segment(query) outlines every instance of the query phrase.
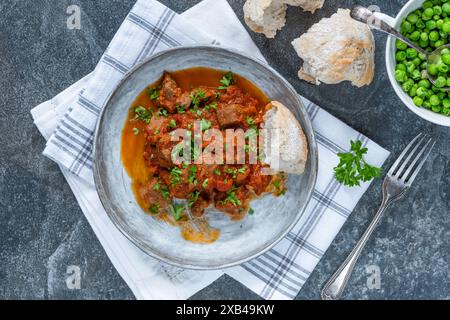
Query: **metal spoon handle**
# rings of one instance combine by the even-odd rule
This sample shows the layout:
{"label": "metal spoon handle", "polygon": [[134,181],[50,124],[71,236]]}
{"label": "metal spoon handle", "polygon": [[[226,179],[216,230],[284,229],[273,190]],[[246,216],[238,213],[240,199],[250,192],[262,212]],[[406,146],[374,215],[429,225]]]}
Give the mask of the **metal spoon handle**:
{"label": "metal spoon handle", "polygon": [[364,23],[373,28],[393,36],[409,45],[411,47],[415,49],[420,53],[426,56],[429,54],[420,47],[415,44],[405,37],[400,33],[384,21],[376,16],[372,11],[365,7],[357,5],[351,10],[350,16],[354,19],[360,22]]}

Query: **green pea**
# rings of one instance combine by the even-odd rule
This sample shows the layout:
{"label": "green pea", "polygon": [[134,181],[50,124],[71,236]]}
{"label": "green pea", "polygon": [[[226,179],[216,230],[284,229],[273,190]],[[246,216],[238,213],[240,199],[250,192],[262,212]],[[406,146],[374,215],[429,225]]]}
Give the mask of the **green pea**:
{"label": "green pea", "polygon": [[422,5],[422,6],[424,9],[431,8],[432,8],[434,4],[432,3],[434,2],[427,0],[429,1],[425,1]]}
{"label": "green pea", "polygon": [[434,14],[434,10],[431,8],[427,8],[423,11],[422,18],[425,17],[429,19],[431,19],[432,18]]}
{"label": "green pea", "polygon": [[405,60],[406,58],[406,52],[404,51],[398,51],[396,54],[396,61],[400,62]]}
{"label": "green pea", "polygon": [[415,82],[410,79],[406,80],[402,85],[402,87],[403,91],[408,92],[409,92],[414,84],[414,83]]}
{"label": "green pea", "polygon": [[447,95],[446,92],[442,91],[437,94],[439,98],[441,101],[442,103],[442,100],[446,98]]}
{"label": "green pea", "polygon": [[437,15],[438,16],[442,14],[442,7],[440,6],[434,6],[433,9],[434,15]]}
{"label": "green pea", "polygon": [[[396,48],[399,50],[406,50],[408,48],[407,44],[400,40],[396,40]],[[427,38],[428,40],[428,36],[427,34]]]}
{"label": "green pea", "polygon": [[441,55],[444,55],[450,53],[450,49],[447,48],[444,48],[443,50],[442,48]]}
{"label": "green pea", "polygon": [[417,85],[413,85],[409,92],[408,93],[410,97],[415,97],[417,94]]}
{"label": "green pea", "polygon": [[426,70],[427,68],[427,62],[426,61],[424,62],[420,65],[420,67],[422,70]]}
{"label": "green pea", "polygon": [[417,90],[417,96],[421,97],[422,98],[426,98],[428,94],[428,90],[422,87],[419,87]]}
{"label": "green pea", "polygon": [[408,59],[412,59],[416,57],[417,57],[418,53],[416,49],[410,48],[409,47],[406,51],[407,57]]}
{"label": "green pea", "polygon": [[405,64],[407,69],[407,73],[412,74],[412,72],[416,69],[416,65],[411,61],[409,61],[405,62]]}
{"label": "green pea", "polygon": [[447,83],[447,79],[445,77],[441,76],[440,76],[436,79],[435,83],[436,87],[441,88],[445,87]]}
{"label": "green pea", "polygon": [[405,82],[407,78],[406,73],[405,71],[401,70],[396,70],[395,75],[396,80],[400,83],[401,83]]}
{"label": "green pea", "polygon": [[444,32],[449,33],[450,31],[450,21],[445,21],[447,22],[444,22],[442,29]]}
{"label": "green pea", "polygon": [[443,99],[442,103],[445,108],[450,108],[450,99],[446,98],[444,99]]}
{"label": "green pea", "polygon": [[427,58],[424,54],[420,53],[419,54],[418,56],[422,61],[426,61],[427,59]]}
{"label": "green pea", "polygon": [[412,61],[415,66],[418,67],[419,67],[422,62],[418,57],[415,57]]}
{"label": "green pea", "polygon": [[449,116],[450,114],[450,108],[442,108],[441,113],[442,114],[446,116]]}
{"label": "green pea", "polygon": [[428,73],[431,75],[437,75],[438,71],[438,68],[436,64],[429,64],[427,67]]}
{"label": "green pea", "polygon": [[449,67],[445,64],[444,63],[440,63],[439,65],[438,63],[438,69],[440,73],[444,73],[444,74],[448,72],[449,71]]}
{"label": "green pea", "polygon": [[[446,65],[450,65],[450,53],[444,53],[441,58],[442,58],[442,60]],[[446,50],[448,51],[448,49],[443,49]]]}
{"label": "green pea", "polygon": [[440,100],[438,96],[436,95],[432,95],[429,100],[430,100],[430,104],[433,106],[436,106],[440,104]]}
{"label": "green pea", "polygon": [[437,29],[441,30],[444,23],[444,20],[440,19],[436,21],[436,25]]}
{"label": "green pea", "polygon": [[416,81],[420,80],[422,77],[422,76],[421,72],[417,69],[416,69],[412,72],[411,77],[412,79]]}
{"label": "green pea", "polygon": [[440,36],[438,32],[437,31],[433,31],[431,32],[430,32],[428,36],[429,40],[434,42],[439,40]]}
{"label": "green pea", "polygon": [[438,48],[444,45],[444,42],[441,40],[437,40],[439,41],[436,41],[434,45],[435,45],[436,48]]}
{"label": "green pea", "polygon": [[416,24],[415,23],[416,28],[421,29],[425,29],[426,25],[421,19],[419,20],[418,20]]}
{"label": "green pea", "polygon": [[431,90],[432,88],[432,92],[436,94],[440,92],[441,90],[440,88],[434,85],[432,85]]}
{"label": "green pea", "polygon": [[429,42],[428,40],[424,41],[420,39],[419,41],[419,45],[421,48],[425,48],[429,46]]}
{"label": "green pea", "polygon": [[443,4],[442,7],[442,11],[447,14],[449,14],[450,12],[450,3],[447,2]]}
{"label": "green pea", "polygon": [[450,87],[450,78],[447,78],[447,87]]}
{"label": "green pea", "polygon": [[404,20],[401,25],[401,28],[402,32],[407,33],[411,32],[413,30],[413,26],[408,21]]}
{"label": "green pea", "polygon": [[406,71],[406,66],[402,63],[398,63],[396,66],[396,70],[399,70]]}
{"label": "green pea", "polygon": [[416,24],[419,19],[418,15],[414,13],[412,13],[408,15],[406,19],[408,19],[406,20],[412,24]]}
{"label": "green pea", "polygon": [[425,79],[424,79],[420,81],[419,80],[418,86],[423,88],[428,89],[431,87],[431,84],[429,80]]}
{"label": "green pea", "polygon": [[425,23],[427,24],[425,24],[427,29],[430,30],[436,29],[437,26],[435,21],[434,20],[430,20]]}
{"label": "green pea", "polygon": [[432,105],[432,111],[438,113],[441,111],[441,107],[438,105]]}
{"label": "green pea", "polygon": [[420,38],[421,32],[417,31],[412,32],[409,36],[409,39],[413,41],[418,41]]}
{"label": "green pea", "polygon": [[414,104],[417,106],[422,106],[424,101],[421,97],[417,96],[416,95],[413,99]]}

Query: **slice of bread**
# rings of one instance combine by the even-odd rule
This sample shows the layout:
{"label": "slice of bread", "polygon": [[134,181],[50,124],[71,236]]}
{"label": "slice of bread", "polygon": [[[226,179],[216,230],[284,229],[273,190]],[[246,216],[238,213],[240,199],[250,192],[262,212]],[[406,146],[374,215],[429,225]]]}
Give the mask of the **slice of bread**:
{"label": "slice of bread", "polygon": [[273,171],[282,172],[294,174],[301,174],[304,172],[308,156],[308,144],[307,139],[303,131],[301,126],[292,112],[280,102],[273,101],[266,107],[269,109],[264,116],[263,131],[263,145],[261,149],[262,155],[262,162],[268,164]]}
{"label": "slice of bread", "polygon": [[346,9],[338,9],[337,13],[328,18],[323,19],[311,27],[308,32],[292,42],[292,44],[300,58],[304,60],[303,66],[299,72],[299,78],[318,85],[322,82],[328,84],[335,84],[344,81],[350,81],[355,86],[360,87],[371,83],[374,75],[374,55],[375,45],[373,35],[371,31],[367,25],[350,18],[350,10]]}
{"label": "slice of bread", "polygon": [[317,9],[322,7],[325,0],[247,0],[244,6],[244,19],[247,25],[255,32],[264,34],[268,38],[274,38],[278,30],[281,30],[284,26],[286,22],[286,11],[288,5],[301,7],[306,11],[314,12]]}
{"label": "slice of bread", "polygon": [[287,5],[280,0],[247,0],[244,6],[244,19],[247,25],[255,32],[264,34],[268,38],[274,38],[278,30],[280,30],[284,27],[286,20],[286,13]]}

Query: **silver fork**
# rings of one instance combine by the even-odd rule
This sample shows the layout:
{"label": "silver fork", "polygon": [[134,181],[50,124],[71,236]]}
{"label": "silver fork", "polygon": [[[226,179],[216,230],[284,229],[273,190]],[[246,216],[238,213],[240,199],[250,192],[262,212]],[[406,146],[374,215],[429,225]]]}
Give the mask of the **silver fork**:
{"label": "silver fork", "polygon": [[379,209],[369,226],[350,254],[325,285],[321,293],[322,300],[339,300],[351,275],[355,265],[364,247],[387,208],[393,203],[402,198],[410,187],[429,156],[436,142],[424,135],[420,134],[414,138],[401,154],[390,169],[383,182],[382,188],[383,192],[383,200]]}

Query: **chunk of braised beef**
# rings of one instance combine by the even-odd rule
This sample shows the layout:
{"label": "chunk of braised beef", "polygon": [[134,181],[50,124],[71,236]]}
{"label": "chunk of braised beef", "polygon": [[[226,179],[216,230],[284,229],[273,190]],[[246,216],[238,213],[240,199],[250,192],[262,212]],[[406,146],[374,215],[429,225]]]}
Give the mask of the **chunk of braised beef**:
{"label": "chunk of braised beef", "polygon": [[139,195],[149,206],[151,213],[155,214],[159,213],[167,208],[170,204],[172,200],[168,194],[164,192],[167,186],[161,181],[156,177],[151,179],[148,183],[139,187],[138,190]]}
{"label": "chunk of braised beef", "polygon": [[167,110],[171,113],[175,113],[178,105],[178,99],[182,96],[182,92],[173,78],[167,73],[165,73],[161,84],[161,88],[157,102],[159,106]]}
{"label": "chunk of braised beef", "polygon": [[171,136],[166,134],[167,135],[161,135],[159,139],[156,143],[156,158],[159,165],[166,168],[170,168],[174,166],[174,164],[172,160],[172,152],[177,144],[179,143],[175,141],[171,141]]}
{"label": "chunk of braised beef", "polygon": [[256,165],[251,173],[250,177],[249,178],[248,187],[253,190],[254,193],[259,196],[267,190],[268,186],[272,180],[273,176],[272,175],[264,174],[264,170],[263,169],[260,165]]}
{"label": "chunk of braised beef", "polygon": [[191,208],[191,212],[194,217],[200,217],[204,215],[205,209],[209,207],[209,201],[200,196],[192,205]]}
{"label": "chunk of braised beef", "polygon": [[242,112],[242,105],[236,104],[228,104],[220,103],[217,109],[217,119],[219,123],[222,127],[228,127],[237,126],[243,124],[244,120]]}

